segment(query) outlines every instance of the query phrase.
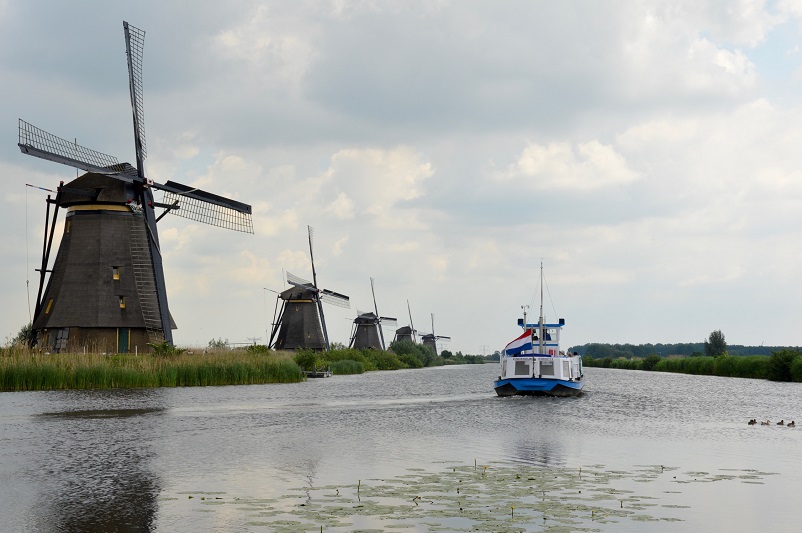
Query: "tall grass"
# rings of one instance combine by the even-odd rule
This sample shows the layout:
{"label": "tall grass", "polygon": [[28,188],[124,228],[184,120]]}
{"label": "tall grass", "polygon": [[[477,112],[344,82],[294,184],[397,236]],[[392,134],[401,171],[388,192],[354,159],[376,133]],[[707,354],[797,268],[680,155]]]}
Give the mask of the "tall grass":
{"label": "tall grass", "polygon": [[21,349],[4,349],[0,354],[0,391],[83,389],[155,387],[200,386],[276,383],[292,383],[304,380],[302,372],[287,353],[254,354],[243,350],[214,352],[199,354],[182,353],[167,357],[148,354],[135,355],[131,354],[106,355],[90,353],[84,354],[40,354]]}

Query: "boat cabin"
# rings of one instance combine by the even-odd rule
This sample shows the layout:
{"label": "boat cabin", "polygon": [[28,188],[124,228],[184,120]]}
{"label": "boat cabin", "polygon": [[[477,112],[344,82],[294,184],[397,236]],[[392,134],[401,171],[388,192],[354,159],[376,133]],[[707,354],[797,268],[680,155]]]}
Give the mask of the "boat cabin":
{"label": "boat cabin", "polygon": [[519,319],[519,324],[527,334],[509,344],[502,355],[501,362],[501,379],[528,378],[539,378],[571,381],[581,379],[582,375],[581,357],[570,355],[560,350],[560,333],[566,322],[561,318],[557,324],[524,324],[523,320]]}

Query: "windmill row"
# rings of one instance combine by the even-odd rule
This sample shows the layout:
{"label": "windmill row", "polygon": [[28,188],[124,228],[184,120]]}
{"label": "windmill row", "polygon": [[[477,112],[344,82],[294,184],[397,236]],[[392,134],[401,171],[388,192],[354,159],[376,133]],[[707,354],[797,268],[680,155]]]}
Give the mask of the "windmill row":
{"label": "windmill row", "polygon": [[[60,182],[53,199],[48,195],[38,288],[32,324],[32,344],[43,351],[55,352],[85,348],[94,351],[123,353],[163,343],[173,345],[172,330],[177,328],[169,309],[157,223],[168,214],[235,231],[253,233],[251,205],[175,182],[156,182],[145,170],[146,151],[142,75],[142,67],[145,32],[123,21],[134,136],[135,166],[52,134],[20,119],[18,127],[18,145],[22,153],[76,168],[86,173],[67,183]],[[310,348],[327,350],[330,346],[321,302],[350,306],[348,296],[327,290],[319,290],[312,256],[312,282],[288,274],[292,287],[281,293],[282,313],[271,334],[271,347],[282,349]],[[361,313],[354,323],[351,346],[385,348],[381,325],[395,319],[379,316],[374,297],[374,313]],[[49,268],[59,211],[65,211],[63,230],[53,265]],[[410,316],[410,327],[398,330],[396,337],[416,339]],[[423,343],[436,346],[437,338],[433,333],[423,337]],[[162,191],[161,201],[155,200],[154,191]],[[312,252],[312,231],[309,227],[310,256]]]}
{"label": "windmill row", "polygon": [[[323,302],[342,307],[350,307],[350,297],[327,289],[318,289],[313,247],[313,229],[310,225],[308,231],[312,276],[312,282],[290,273],[286,273],[286,281],[291,287],[278,294],[277,303],[281,302],[281,307],[276,306],[269,344],[269,348],[291,350],[298,349],[329,350],[331,346],[325,320]],[[398,319],[379,315],[375,294],[374,279],[370,278],[374,311],[368,312],[358,311],[353,323],[348,347],[359,349],[369,348],[383,350],[387,348],[384,337],[383,326],[395,327]],[[418,333],[413,326],[411,311],[407,300],[410,324],[395,330],[395,340],[406,340],[418,343]],[[437,342],[451,339],[446,336],[434,335],[434,315],[432,315],[432,333],[423,333],[420,338],[423,344],[432,348],[437,355]]]}

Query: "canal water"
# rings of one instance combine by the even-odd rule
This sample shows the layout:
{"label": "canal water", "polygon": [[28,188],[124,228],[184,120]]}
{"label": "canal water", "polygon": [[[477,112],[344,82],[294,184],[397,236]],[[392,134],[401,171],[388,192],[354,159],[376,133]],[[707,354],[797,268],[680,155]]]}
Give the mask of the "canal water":
{"label": "canal water", "polygon": [[[762,531],[799,531],[797,493],[802,484],[802,384],[592,368],[586,369],[586,393],[578,398],[497,398],[491,387],[498,365],[487,364],[336,376],[297,384],[194,388],[0,393],[0,531],[288,531]],[[798,421],[799,428],[775,425],[781,419]],[[746,425],[751,418],[772,421],[771,425]]]}

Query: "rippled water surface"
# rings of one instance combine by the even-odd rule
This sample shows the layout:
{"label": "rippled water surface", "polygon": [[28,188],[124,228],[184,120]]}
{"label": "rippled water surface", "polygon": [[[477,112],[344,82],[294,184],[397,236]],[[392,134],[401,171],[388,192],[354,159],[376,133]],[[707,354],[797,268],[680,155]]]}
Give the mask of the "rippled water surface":
{"label": "rippled water surface", "polygon": [[[794,496],[802,484],[802,384],[588,368],[586,393],[581,398],[497,398],[491,389],[498,365],[492,364],[340,376],[287,385],[100,391],[0,393],[0,531],[321,531],[473,531],[677,531],[798,531]],[[746,425],[749,419],[798,420],[800,428]]]}

